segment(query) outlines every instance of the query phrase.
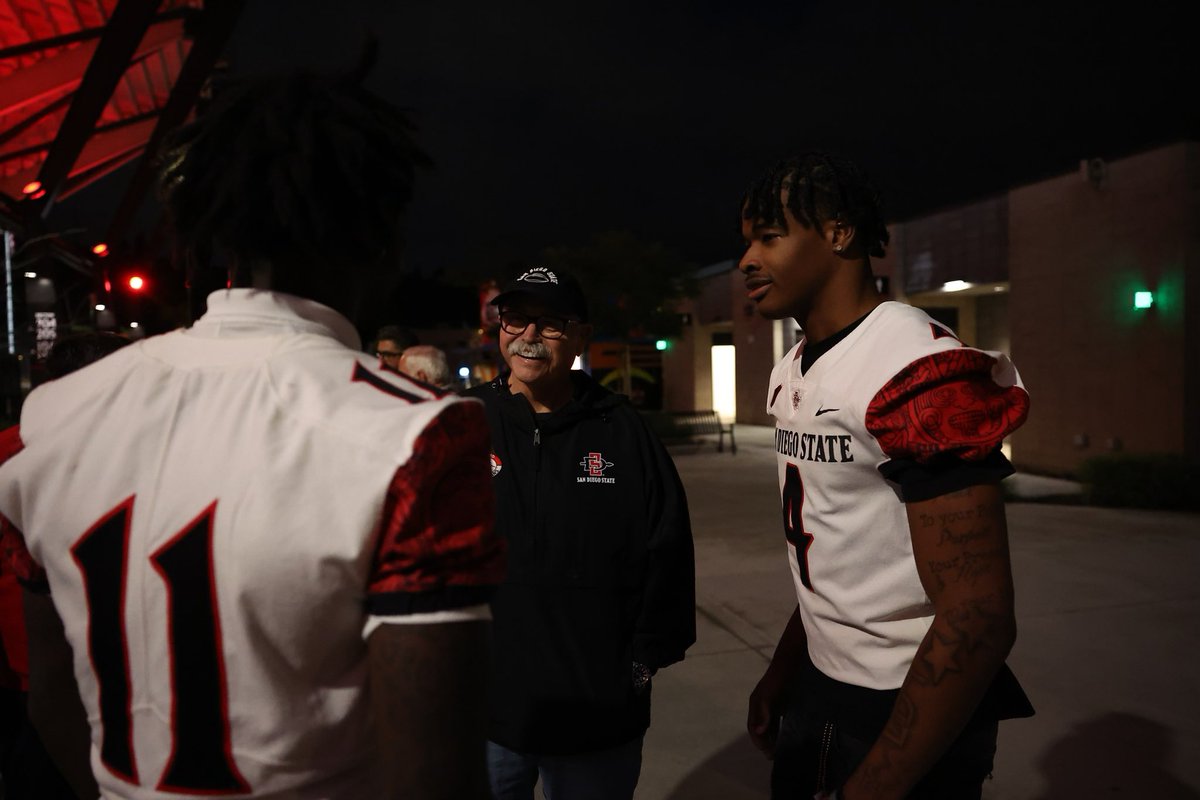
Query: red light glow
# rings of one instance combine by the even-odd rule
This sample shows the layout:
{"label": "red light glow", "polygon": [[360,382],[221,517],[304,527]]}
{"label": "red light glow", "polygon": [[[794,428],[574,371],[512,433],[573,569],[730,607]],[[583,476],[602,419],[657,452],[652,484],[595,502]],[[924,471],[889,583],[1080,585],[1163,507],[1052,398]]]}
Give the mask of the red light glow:
{"label": "red light glow", "polygon": [[139,291],[145,287],[145,280],[140,276],[134,275],[129,277],[127,282],[129,287],[135,291]]}
{"label": "red light glow", "polygon": [[98,243],[92,247],[92,252],[98,256],[103,257],[107,255],[109,251],[108,246],[104,243]]}
{"label": "red light glow", "polygon": [[38,192],[42,189],[42,184],[36,180],[28,183],[21,189],[24,195],[32,195]]}

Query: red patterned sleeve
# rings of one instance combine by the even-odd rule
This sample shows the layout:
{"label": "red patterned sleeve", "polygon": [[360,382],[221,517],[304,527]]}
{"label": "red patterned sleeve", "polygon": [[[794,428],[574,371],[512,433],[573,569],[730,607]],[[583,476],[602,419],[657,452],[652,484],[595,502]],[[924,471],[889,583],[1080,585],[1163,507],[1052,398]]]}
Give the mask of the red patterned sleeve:
{"label": "red patterned sleeve", "polygon": [[489,433],[482,406],[474,402],[452,403],[428,425],[415,442],[411,458],[396,472],[388,492],[374,567],[368,590],[368,612],[375,615],[398,615],[458,609],[486,602],[504,575],[504,542],[493,530],[495,509],[489,462]]}
{"label": "red patterned sleeve", "polygon": [[970,461],[983,459],[995,450],[1006,436],[1023,424],[1029,410],[1029,398],[1024,389],[1016,384],[1015,371],[999,364],[996,358],[982,351],[964,347],[939,352],[914,361],[894,376],[876,395],[869,405],[866,416],[867,428],[890,458],[926,463],[938,456],[947,455]]}

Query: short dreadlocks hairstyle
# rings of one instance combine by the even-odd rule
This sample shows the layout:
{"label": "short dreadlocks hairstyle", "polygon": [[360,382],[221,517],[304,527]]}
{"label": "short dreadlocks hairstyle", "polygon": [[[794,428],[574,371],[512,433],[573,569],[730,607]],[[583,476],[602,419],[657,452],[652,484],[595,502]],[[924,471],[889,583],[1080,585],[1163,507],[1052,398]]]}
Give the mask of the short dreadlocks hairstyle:
{"label": "short dreadlocks hairstyle", "polygon": [[400,246],[400,221],[411,197],[416,168],[429,162],[411,137],[412,127],[405,112],[361,87],[364,68],[346,77],[320,77],[310,74],[248,80],[221,91],[206,112],[168,138],[159,161],[159,192],[174,228],[177,253],[191,270],[219,262],[239,267],[238,275],[230,274],[230,283],[244,286],[248,276],[242,268],[264,261],[272,266],[273,288],[313,296],[301,290],[329,277],[328,267],[373,264]]}
{"label": "short dreadlocks hairstyle", "polygon": [[741,218],[787,227],[783,200],[794,218],[807,228],[818,228],[827,221],[840,221],[854,227],[856,238],[869,256],[883,257],[889,240],[879,193],[867,176],[852,162],[847,159],[820,152],[812,152],[777,162],[769,171],[750,186],[742,199]]}

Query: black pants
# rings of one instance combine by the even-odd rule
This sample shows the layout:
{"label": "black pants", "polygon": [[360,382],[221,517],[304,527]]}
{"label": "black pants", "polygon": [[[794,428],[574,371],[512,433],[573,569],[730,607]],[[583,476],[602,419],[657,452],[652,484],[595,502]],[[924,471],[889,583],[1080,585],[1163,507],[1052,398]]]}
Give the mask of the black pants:
{"label": "black pants", "polygon": [[[785,721],[774,759],[771,780],[771,800],[809,800],[817,791],[827,791],[840,787],[864,758],[874,742],[874,737],[849,734],[834,720],[810,719]],[[980,800],[983,783],[991,772],[996,748],[997,722],[974,724],[965,730],[933,768],[907,796],[911,800]]]}
{"label": "black pants", "polygon": [[[866,756],[888,720],[899,690],[879,691],[834,681],[808,663],[790,689],[796,699],[786,712],[782,722],[772,768],[772,800],[810,800],[814,794],[839,788]],[[909,800],[980,800],[983,783],[991,773],[996,746],[999,719],[1032,714],[1032,707],[1009,671],[1005,667],[963,731],[933,768],[908,795]]]}

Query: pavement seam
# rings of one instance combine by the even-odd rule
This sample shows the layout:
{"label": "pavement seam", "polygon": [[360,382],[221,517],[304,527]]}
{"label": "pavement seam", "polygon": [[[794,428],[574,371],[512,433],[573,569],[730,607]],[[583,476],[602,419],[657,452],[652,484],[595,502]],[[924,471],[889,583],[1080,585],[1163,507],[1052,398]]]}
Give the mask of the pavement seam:
{"label": "pavement seam", "polygon": [[[726,632],[736,640],[741,643],[748,649],[762,656],[758,648],[761,646],[753,644],[743,637],[710,611],[702,606],[696,605],[696,613],[701,616],[718,628]],[[764,658],[765,661],[769,662],[770,658]]]}

